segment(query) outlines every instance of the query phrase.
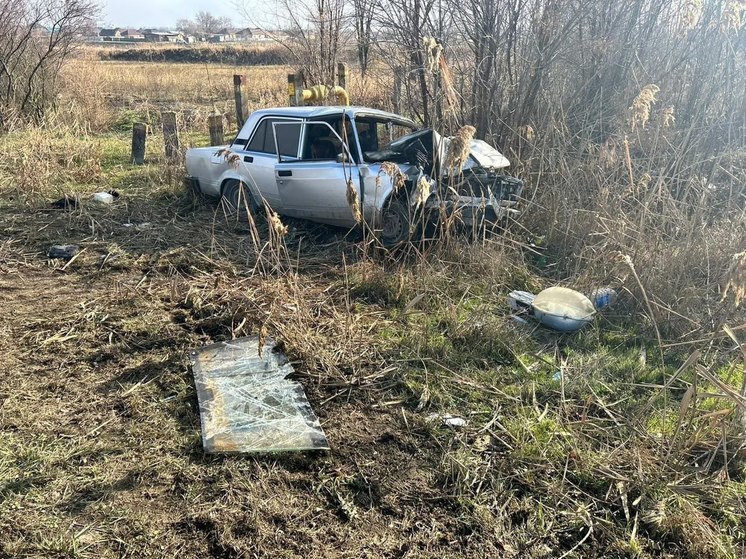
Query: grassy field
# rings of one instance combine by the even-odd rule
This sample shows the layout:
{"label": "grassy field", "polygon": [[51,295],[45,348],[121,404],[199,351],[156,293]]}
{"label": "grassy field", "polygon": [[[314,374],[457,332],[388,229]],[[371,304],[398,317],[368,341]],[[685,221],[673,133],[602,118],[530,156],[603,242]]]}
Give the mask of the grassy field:
{"label": "grassy field", "polygon": [[[743,358],[728,333],[701,318],[692,333],[662,323],[657,294],[639,290],[649,274],[618,258],[606,265],[607,277],[573,270],[573,260],[551,247],[541,259],[524,244],[530,220],[540,219],[541,208],[529,209],[524,226],[478,243],[454,242],[421,246],[401,256],[371,251],[357,233],[292,220],[280,240],[260,224],[258,240],[228,221],[214,202],[193,197],[182,188],[183,167],[164,161],[158,126],[162,108],[179,110],[183,145],[206,145],[205,114],[212,109],[231,110],[233,66],[106,62],[87,57],[75,61],[64,74],[72,91],[46,126],[0,136],[0,310],[0,556],[15,557],[651,557],[742,557],[746,551],[746,485],[741,422]],[[262,331],[283,342],[332,446],[331,452],[250,457],[203,454],[196,395],[187,356],[189,349]],[[619,304],[584,331],[570,336],[519,324],[511,318],[504,296],[513,289],[537,290],[558,283],[587,290],[612,277],[622,294]],[[284,103],[286,67],[248,68],[250,109]],[[144,120],[153,125],[144,167],[129,164],[130,124]],[[71,263],[45,258],[48,246],[73,243],[84,249]],[[81,205],[69,211],[51,209],[50,203],[65,194],[79,195]],[[718,250],[736,252],[743,224],[735,223],[722,238],[732,240]],[[378,89],[356,80],[351,88],[365,101],[375,102]],[[91,193],[113,188],[121,195],[112,205],[96,204]],[[465,428],[445,427],[437,417],[449,414],[467,419]],[[524,175],[531,195],[541,182],[527,169]],[[732,322],[734,337],[746,338],[742,322]],[[734,307],[728,298],[710,316]]]}

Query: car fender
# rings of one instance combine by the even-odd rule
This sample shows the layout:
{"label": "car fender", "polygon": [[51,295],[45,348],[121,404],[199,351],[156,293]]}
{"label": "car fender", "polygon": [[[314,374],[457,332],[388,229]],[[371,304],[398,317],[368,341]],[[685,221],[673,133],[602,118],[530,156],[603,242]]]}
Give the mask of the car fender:
{"label": "car fender", "polygon": [[225,185],[229,180],[238,180],[247,186],[255,203],[259,205],[263,198],[257,186],[253,180],[248,178],[238,169],[228,166],[230,167],[226,169],[221,173],[217,182],[219,186],[219,195],[222,196]]}
{"label": "car fender", "polygon": [[[383,210],[395,197],[399,197],[406,198],[410,208],[414,208],[431,199],[435,192],[435,188],[434,181],[427,175],[422,172],[416,175],[407,175],[407,182],[408,184],[398,190],[394,189],[393,182],[389,177],[389,187],[386,191],[379,209]],[[419,201],[415,195],[421,180],[427,181],[429,191],[425,200]]]}

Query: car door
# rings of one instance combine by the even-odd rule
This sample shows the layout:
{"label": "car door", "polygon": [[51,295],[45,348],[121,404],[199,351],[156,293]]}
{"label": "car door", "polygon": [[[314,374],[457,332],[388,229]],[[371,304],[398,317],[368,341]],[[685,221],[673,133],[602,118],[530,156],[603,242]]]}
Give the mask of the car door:
{"label": "car door", "polygon": [[[319,121],[307,121],[300,123],[274,123],[278,149],[275,173],[277,188],[285,214],[292,216],[340,226],[351,227],[357,223],[350,205],[347,200],[347,185],[350,180],[359,200],[359,173],[347,144],[327,122]],[[293,155],[280,153],[279,147],[282,143],[282,137],[294,137],[298,135],[301,139],[298,152]],[[318,152],[312,142],[321,143],[321,141],[333,144],[335,151]],[[327,134],[326,138],[312,138],[310,132],[322,128]],[[290,133],[294,128],[297,132]]]}
{"label": "car door", "polygon": [[[300,119],[275,116],[270,115],[260,119],[249,138],[236,139],[230,148],[241,157],[240,172],[254,195],[260,195],[270,206],[274,210],[281,213],[284,211],[281,198],[277,188],[277,183],[275,179],[275,166],[278,159],[274,133],[273,124],[277,122],[300,122]],[[297,145],[299,137],[294,140]],[[252,186],[257,187],[255,192]],[[261,200],[256,201],[261,204]]]}

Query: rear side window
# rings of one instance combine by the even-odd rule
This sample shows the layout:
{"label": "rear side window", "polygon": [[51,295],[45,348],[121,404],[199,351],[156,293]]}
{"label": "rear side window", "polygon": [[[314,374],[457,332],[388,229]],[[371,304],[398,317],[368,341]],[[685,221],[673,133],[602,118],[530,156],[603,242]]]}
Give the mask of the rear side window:
{"label": "rear side window", "polygon": [[[251,151],[265,153],[276,154],[275,137],[272,124],[275,122],[289,122],[289,119],[271,118],[265,118],[259,123],[253,136],[247,145],[246,150]],[[280,149],[280,155],[291,156],[297,156],[299,141],[300,127],[292,126],[277,126],[277,139]]]}

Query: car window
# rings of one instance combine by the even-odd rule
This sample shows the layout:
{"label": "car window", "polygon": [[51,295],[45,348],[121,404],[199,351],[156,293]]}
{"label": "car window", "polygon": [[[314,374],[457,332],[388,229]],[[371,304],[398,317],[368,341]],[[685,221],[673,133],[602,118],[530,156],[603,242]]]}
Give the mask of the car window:
{"label": "car window", "polygon": [[[275,133],[277,141],[278,153],[282,156],[297,157],[300,137],[300,127],[296,126],[276,126],[275,129]],[[271,144],[274,149],[274,137]]]}
{"label": "car window", "polygon": [[338,155],[346,150],[343,146],[336,129],[341,119],[337,119],[337,124],[333,121],[320,121],[307,123],[305,127],[302,157],[303,160],[313,161],[336,160]]}
{"label": "car window", "polygon": [[247,146],[247,151],[265,152],[266,153],[270,152],[274,154],[274,145],[271,146],[271,150],[265,149],[267,131],[269,128],[270,119],[265,119],[260,122]]}
{"label": "car window", "polygon": [[378,118],[366,117],[361,117],[356,119],[355,124],[360,144],[361,149],[364,155],[364,159],[370,159],[364,154],[369,153],[377,152],[392,142],[406,134],[411,133],[412,129],[408,127],[391,121]]}
{"label": "car window", "polygon": [[[290,122],[294,121],[290,119],[274,118],[269,117],[262,120],[257,126],[253,136],[247,145],[246,150],[276,155],[275,137],[272,124],[276,122]],[[297,156],[299,137],[299,127],[291,126],[281,126],[277,128],[277,138],[280,148],[280,154],[288,156]]]}

